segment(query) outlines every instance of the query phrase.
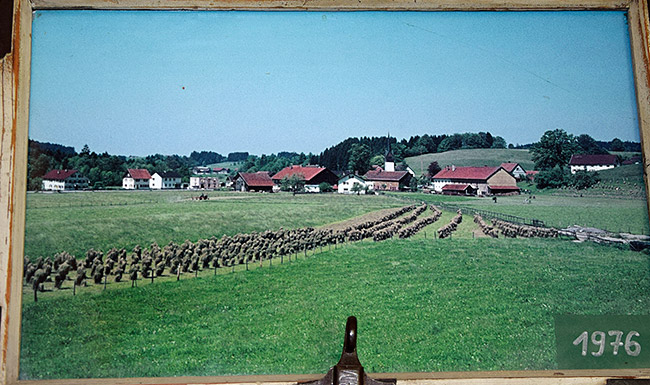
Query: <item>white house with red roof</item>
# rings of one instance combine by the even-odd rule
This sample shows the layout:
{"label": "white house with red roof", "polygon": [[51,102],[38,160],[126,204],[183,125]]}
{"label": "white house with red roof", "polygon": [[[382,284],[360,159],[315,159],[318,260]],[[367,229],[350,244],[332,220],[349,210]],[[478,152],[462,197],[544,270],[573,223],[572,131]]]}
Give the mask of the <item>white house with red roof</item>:
{"label": "white house with red roof", "polygon": [[230,169],[221,167],[217,167],[219,168],[213,168],[213,173],[214,173],[222,175],[226,175],[230,173]]}
{"label": "white house with red roof", "polygon": [[149,187],[152,189],[177,189],[181,188],[182,177],[179,173],[172,171],[165,171],[167,172],[155,173],[151,176]]}
{"label": "white house with red roof", "polygon": [[479,195],[477,196],[492,195],[518,194],[520,190],[517,186],[515,177],[508,172],[502,167],[463,167],[447,166],[435,175],[432,179],[435,192],[456,195]]}
{"label": "white house with red roof", "polygon": [[78,172],[77,170],[71,169],[70,170],[66,169],[62,170],[58,169],[54,169],[45,174],[42,178],[42,190],[56,191],[73,190],[85,189],[89,187],[89,180]]}
{"label": "white house with red roof", "polygon": [[518,163],[502,163],[501,166],[503,168],[512,175],[518,180],[524,180],[526,177],[526,170]]}
{"label": "white house with red roof", "polygon": [[127,169],[127,175],[123,178],[123,182],[122,189],[133,189],[137,190],[142,189],[150,189],[150,184],[151,176],[147,169]]}
{"label": "white house with red roof", "polygon": [[587,171],[599,171],[614,168],[617,164],[617,159],[616,155],[606,154],[576,154],[571,157],[569,164],[572,174],[574,174],[578,171],[582,170]]}
{"label": "white house with red roof", "polygon": [[273,181],[278,187],[284,178],[288,178],[294,175],[300,175],[305,181],[305,192],[320,192],[320,188],[319,185],[324,182],[333,186],[337,184],[339,178],[331,171],[324,167],[308,165],[309,166],[292,165],[281,170],[271,177]]}

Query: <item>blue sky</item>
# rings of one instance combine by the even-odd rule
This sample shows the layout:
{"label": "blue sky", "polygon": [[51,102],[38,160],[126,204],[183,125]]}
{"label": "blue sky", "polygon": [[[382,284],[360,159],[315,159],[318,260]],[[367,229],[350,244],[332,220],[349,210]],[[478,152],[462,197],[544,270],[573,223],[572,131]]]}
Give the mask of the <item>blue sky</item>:
{"label": "blue sky", "polygon": [[73,146],[79,150],[87,143],[93,151],[124,155],[173,154],[187,155],[192,151],[209,150],[219,152],[248,151],[255,154],[289,151],[318,153],[348,137],[386,135],[402,138],[413,135],[487,131],[504,137],[510,144],[535,142],[546,130],[560,128],[575,134],[587,133],[600,140],[639,140],[627,24],[623,12],[439,12],[261,12],[37,11],[34,18],[30,112],[30,138]]}

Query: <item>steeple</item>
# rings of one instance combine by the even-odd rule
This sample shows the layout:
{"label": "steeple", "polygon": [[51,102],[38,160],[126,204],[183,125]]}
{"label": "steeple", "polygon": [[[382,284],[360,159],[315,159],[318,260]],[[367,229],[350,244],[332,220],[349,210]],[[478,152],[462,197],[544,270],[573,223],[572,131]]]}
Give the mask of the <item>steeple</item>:
{"label": "steeple", "polygon": [[390,133],[388,133],[387,140],[387,149],[385,157],[385,165],[384,170],[387,171],[395,171],[394,161],[394,157],[391,150],[390,143]]}

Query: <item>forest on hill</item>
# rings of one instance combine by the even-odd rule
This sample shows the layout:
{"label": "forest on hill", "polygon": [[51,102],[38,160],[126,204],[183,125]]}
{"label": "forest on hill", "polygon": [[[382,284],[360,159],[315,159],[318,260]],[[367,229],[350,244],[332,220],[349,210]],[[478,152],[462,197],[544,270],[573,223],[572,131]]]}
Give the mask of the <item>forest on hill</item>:
{"label": "forest on hill", "polygon": [[[120,186],[128,168],[145,168],[152,174],[157,172],[174,171],[181,175],[183,182],[188,183],[192,167],[205,166],[221,162],[238,162],[237,167],[231,173],[266,171],[273,174],[290,165],[320,165],[340,174],[351,171],[364,175],[373,165],[383,165],[389,144],[398,170],[406,167],[404,160],[408,157],[440,153],[462,149],[495,149],[516,148],[512,144],[508,145],[504,138],[485,132],[434,135],[417,135],[399,140],[390,136],[349,138],[325,149],[319,154],[282,151],[275,154],[265,154],[257,155],[247,152],[232,152],[226,155],[211,151],[194,151],[188,156],[175,154],[171,155],[154,154],[142,157],[118,155],[93,152],[86,144],[79,153],[73,147],[57,144],[29,140],[28,177],[28,190],[37,190],[41,188],[42,176],[52,169],[76,169],[83,175],[89,178],[91,188],[104,188],[114,186]],[[636,142],[622,141],[616,138],[610,142],[596,141],[587,134],[574,137],[585,153],[605,153],[609,151],[640,151],[640,144]],[[516,147],[532,148],[534,144]]]}
{"label": "forest on hill", "polygon": [[[241,162],[235,171],[246,172],[268,171],[273,174],[290,165],[321,165],[339,173],[351,170],[364,174],[372,164],[383,164],[388,145],[389,136],[375,137],[349,138],[331,147],[325,149],[320,155],[283,151],[273,154],[252,155],[248,152],[231,152],[227,156],[211,151],[194,151],[188,156],[174,154],[170,155],[155,154],[142,157],[128,156],[93,152],[86,144],[79,153],[73,147],[29,140],[28,179],[28,190],[37,190],[41,188],[42,176],[52,169],[76,169],[89,179],[91,188],[103,188],[113,186],[120,186],[128,168],[145,168],[152,174],[157,172],[174,171],[180,174],[184,182],[188,183],[192,167],[224,162]],[[503,138],[486,133],[466,133],[450,135],[418,135],[398,141],[394,138],[390,138],[392,151],[398,163],[408,156],[461,148],[503,148],[506,144]]]}

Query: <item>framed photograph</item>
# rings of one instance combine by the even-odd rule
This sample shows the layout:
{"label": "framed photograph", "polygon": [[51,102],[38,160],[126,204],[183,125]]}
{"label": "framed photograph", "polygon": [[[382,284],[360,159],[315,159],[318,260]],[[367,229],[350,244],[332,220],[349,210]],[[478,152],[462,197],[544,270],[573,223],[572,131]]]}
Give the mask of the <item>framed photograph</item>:
{"label": "framed photograph", "polygon": [[1,220],[0,277],[5,295],[1,296],[2,378],[8,384],[294,383],[319,379],[338,361],[346,318],[354,314],[359,322],[359,359],[371,377],[407,383],[553,383],[600,384],[610,378],[650,378],[650,231],[645,160],[650,102],[648,10],[646,1],[538,2],[361,2],[223,1],[101,2],[77,0],[15,1],[12,52],[2,60],[1,205],[7,208]]}

